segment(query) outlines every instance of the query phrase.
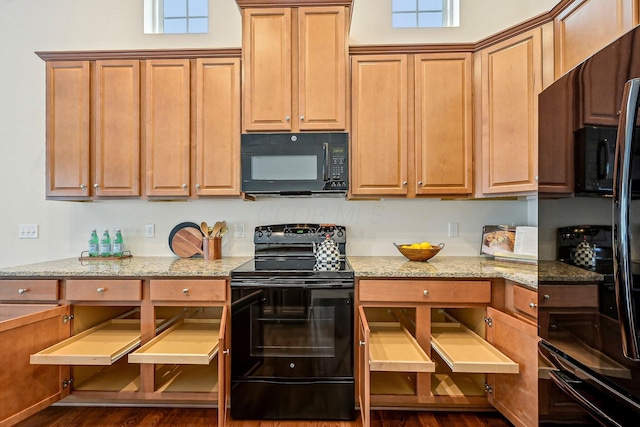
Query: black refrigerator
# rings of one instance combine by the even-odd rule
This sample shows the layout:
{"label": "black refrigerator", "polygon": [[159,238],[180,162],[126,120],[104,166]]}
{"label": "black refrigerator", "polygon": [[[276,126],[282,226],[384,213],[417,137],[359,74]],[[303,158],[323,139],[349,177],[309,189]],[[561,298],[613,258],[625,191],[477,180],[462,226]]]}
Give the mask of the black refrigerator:
{"label": "black refrigerator", "polygon": [[[601,273],[602,279],[586,283],[575,277],[550,277],[539,274],[539,413],[540,425],[640,426],[640,123],[639,119],[640,69],[640,29],[636,27],[567,73],[542,92],[539,97],[539,196],[538,201],[539,259],[553,270],[554,263],[567,262],[571,267]],[[596,259],[591,262],[564,259],[559,253],[557,236],[569,227],[578,224],[596,224],[603,229],[610,229],[612,261],[603,273]],[[597,248],[588,241],[574,256],[596,253]],[[613,305],[600,301],[610,286]],[[563,300],[554,295],[565,295]],[[601,289],[590,292],[594,286]]]}

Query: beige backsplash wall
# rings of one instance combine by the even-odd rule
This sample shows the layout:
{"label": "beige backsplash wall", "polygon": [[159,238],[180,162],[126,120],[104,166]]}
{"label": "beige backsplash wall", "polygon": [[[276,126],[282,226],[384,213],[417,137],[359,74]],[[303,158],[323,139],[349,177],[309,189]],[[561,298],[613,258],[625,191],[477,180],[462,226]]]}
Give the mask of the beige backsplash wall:
{"label": "beige backsplash wall", "polygon": [[[347,226],[349,234],[348,252],[353,255],[397,254],[391,243],[427,239],[437,243],[446,242],[446,255],[473,255],[477,253],[481,226],[486,223],[535,224],[535,201],[479,201],[387,200],[368,202],[350,202],[332,199],[277,199],[254,202],[221,199],[187,202],[112,201],[91,203],[45,201],[45,64],[33,52],[38,51],[241,47],[241,15],[234,0],[210,0],[211,32],[205,35],[143,35],[143,0],[0,0],[0,56],[2,75],[0,82],[0,195],[2,199],[0,210],[0,267],[75,256],[85,248],[90,228],[121,227],[134,255],[171,255],[166,240],[172,227],[182,221],[211,221],[226,219],[232,225],[245,224],[247,238],[235,238],[232,231],[225,239],[223,250],[226,255],[244,255],[252,252],[251,232],[254,225],[285,222],[337,222]],[[394,32],[380,23],[381,12],[390,8],[388,0],[355,0],[352,37],[352,44],[383,43],[427,43],[475,41],[550,9],[557,1],[503,0],[462,0],[461,28]],[[39,224],[39,239],[18,239],[18,224]],[[449,238],[446,234],[448,222],[459,222],[460,238]],[[156,224],[156,238],[144,238],[144,226],[148,223]]]}

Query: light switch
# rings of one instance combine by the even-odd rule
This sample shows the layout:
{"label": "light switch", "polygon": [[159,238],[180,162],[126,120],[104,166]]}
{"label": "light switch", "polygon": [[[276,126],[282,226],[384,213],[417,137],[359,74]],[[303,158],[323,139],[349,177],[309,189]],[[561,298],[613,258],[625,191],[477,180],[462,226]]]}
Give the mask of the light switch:
{"label": "light switch", "polygon": [[19,239],[37,239],[38,237],[38,224],[20,224],[19,227]]}
{"label": "light switch", "polygon": [[454,222],[450,222],[449,224],[448,222],[448,236],[451,237],[458,237],[459,234],[458,227],[459,224]]}

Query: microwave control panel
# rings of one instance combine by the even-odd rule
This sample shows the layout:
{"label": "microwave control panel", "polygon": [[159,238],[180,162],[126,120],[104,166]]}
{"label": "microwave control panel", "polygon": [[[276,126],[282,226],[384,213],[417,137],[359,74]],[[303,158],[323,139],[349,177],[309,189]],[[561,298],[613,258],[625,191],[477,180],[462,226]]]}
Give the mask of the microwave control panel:
{"label": "microwave control panel", "polygon": [[348,187],[347,183],[348,165],[348,161],[345,147],[332,147],[331,151],[330,170],[330,189],[333,190],[347,189]]}

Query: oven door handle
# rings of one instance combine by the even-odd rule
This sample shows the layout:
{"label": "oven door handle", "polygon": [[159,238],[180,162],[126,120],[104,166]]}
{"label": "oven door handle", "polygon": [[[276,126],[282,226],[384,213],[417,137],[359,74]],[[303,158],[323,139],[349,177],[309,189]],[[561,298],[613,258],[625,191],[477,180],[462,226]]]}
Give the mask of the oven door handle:
{"label": "oven door handle", "polygon": [[619,317],[623,351],[626,358],[636,361],[640,361],[640,344],[636,320],[636,311],[632,289],[633,279],[630,255],[632,242],[630,236],[630,205],[632,194],[632,176],[633,142],[640,90],[640,79],[632,79],[625,84],[624,93],[617,136],[617,143],[615,153],[613,183],[613,244],[614,278],[617,308]]}
{"label": "oven door handle", "polygon": [[329,143],[324,141],[323,146],[323,178],[324,182],[329,181],[330,160],[329,151]]}
{"label": "oven door handle", "polygon": [[558,371],[550,371],[549,374],[550,379],[564,392],[572,398],[590,413],[594,417],[600,422],[607,425],[625,427],[599,408],[595,405],[586,397],[581,394],[577,387],[583,383],[580,379],[574,379],[565,373]]}

